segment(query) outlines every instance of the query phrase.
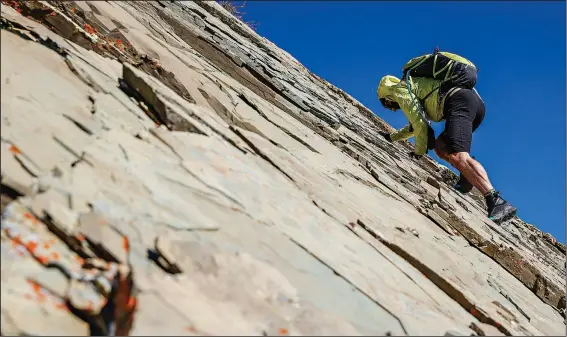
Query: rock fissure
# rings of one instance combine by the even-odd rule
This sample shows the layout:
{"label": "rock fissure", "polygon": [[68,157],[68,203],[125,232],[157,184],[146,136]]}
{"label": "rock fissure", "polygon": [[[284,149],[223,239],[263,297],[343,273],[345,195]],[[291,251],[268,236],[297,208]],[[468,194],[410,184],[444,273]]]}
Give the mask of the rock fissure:
{"label": "rock fissure", "polygon": [[281,126],[277,124],[267,117],[265,113],[264,113],[253,103],[244,95],[240,94],[238,97],[244,101],[247,104],[263,118],[273,125],[280,129],[281,130],[289,136],[307,148],[311,151],[316,153],[320,153],[319,152],[307,143],[297,136],[293,134],[288,130],[284,127]]}
{"label": "rock fissure", "polygon": [[304,246],[292,238],[288,237],[292,242],[312,256],[328,268],[332,270],[335,275],[343,279],[352,286],[367,297],[369,299],[384,310],[388,311],[399,323],[405,334],[407,335],[408,333],[401,319],[393,313],[389,312],[389,310],[385,307],[375,300],[373,298],[347,279],[336,270],[329,265],[323,260],[315,254],[310,251]]}
{"label": "rock fissure", "polygon": [[382,236],[377,234],[374,230],[364,224],[362,221],[358,220],[356,223],[369,233],[373,237],[379,241],[422,273],[451,298],[464,308],[464,309],[482,322],[494,326],[503,333],[510,336],[510,332],[499,323],[485,313],[468,300],[464,294],[452,285],[441,276],[423,264],[416,258],[412,256],[396,244],[385,240]]}
{"label": "rock fissure", "polygon": [[232,131],[237,135],[249,146],[254,150],[257,155],[270,164],[277,170],[289,179],[290,181],[295,183],[295,180],[287,173],[275,163],[265,154],[251,141],[243,134],[242,130],[240,130],[234,127],[230,126],[231,131]]}

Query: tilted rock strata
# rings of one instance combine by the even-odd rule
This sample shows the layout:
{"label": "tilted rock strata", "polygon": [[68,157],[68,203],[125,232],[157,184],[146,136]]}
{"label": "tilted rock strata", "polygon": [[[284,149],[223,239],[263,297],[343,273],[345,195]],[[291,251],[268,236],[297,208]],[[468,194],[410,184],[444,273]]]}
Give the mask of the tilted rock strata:
{"label": "tilted rock strata", "polygon": [[2,316],[2,334],[145,335],[293,334],[388,335],[557,335],[565,333],[565,247],[550,236],[516,218],[499,227],[486,218],[483,201],[477,195],[463,196],[450,187],[456,176],[427,157],[418,162],[408,159],[409,143],[390,144],[377,137],[377,131],[391,128],[353,98],[305,69],[294,58],[260,36],[213,2],[3,2],[2,9]]}

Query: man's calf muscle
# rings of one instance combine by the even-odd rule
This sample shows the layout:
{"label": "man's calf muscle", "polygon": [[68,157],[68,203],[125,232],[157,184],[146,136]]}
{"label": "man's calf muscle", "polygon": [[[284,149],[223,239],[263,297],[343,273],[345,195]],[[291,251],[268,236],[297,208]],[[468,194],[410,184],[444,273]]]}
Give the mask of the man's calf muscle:
{"label": "man's calf muscle", "polygon": [[486,172],[482,165],[479,162],[472,158],[470,156],[467,152],[460,152],[451,154],[447,156],[450,164],[459,170],[467,179],[467,180],[483,194],[485,194],[493,189]]}

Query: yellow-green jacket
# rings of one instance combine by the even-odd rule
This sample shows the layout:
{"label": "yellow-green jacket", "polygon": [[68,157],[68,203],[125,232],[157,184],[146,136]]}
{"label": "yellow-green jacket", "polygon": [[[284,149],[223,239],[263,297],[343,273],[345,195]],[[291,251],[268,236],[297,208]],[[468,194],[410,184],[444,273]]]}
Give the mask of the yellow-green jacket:
{"label": "yellow-green jacket", "polygon": [[[424,155],[427,151],[429,126],[420,113],[418,109],[422,109],[426,118],[437,123],[443,119],[443,111],[444,99],[440,102],[438,89],[444,79],[438,79],[418,77],[411,78],[410,82],[410,86],[414,99],[410,96],[406,80],[401,80],[393,76],[388,75],[382,78],[379,84],[377,92],[379,98],[385,98],[397,102],[408,120],[409,124],[401,129],[389,135],[393,141],[398,141],[407,139],[414,135],[415,139],[415,146],[414,153],[418,155]],[[427,54],[412,59],[404,65],[403,70],[419,65],[423,61],[432,54]],[[474,66],[470,61],[458,55],[445,52],[439,52],[452,60]],[[454,63],[452,62],[447,65],[452,67]],[[426,98],[424,102],[422,98]]]}
{"label": "yellow-green jacket", "polygon": [[[411,88],[412,92],[416,99],[412,100],[407,87],[406,80],[402,81],[394,76],[388,75],[382,78],[379,84],[377,92],[379,98],[383,98],[397,102],[408,120],[409,124],[393,133],[390,136],[393,141],[398,141],[407,139],[414,135],[415,139],[415,154],[422,155],[427,152],[428,134],[428,125],[419,112],[419,101],[433,90],[438,87],[441,81],[428,78],[412,78]],[[443,116],[442,106],[438,102],[438,90],[435,90],[423,103],[423,111],[429,120],[437,122],[442,120]]]}

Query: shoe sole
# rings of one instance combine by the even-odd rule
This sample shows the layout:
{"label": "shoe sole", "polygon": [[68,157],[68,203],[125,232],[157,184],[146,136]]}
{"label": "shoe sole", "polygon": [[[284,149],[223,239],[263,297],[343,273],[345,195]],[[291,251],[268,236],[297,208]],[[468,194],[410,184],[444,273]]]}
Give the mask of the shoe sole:
{"label": "shoe sole", "polygon": [[501,219],[497,220],[498,219],[494,219],[491,217],[488,218],[493,221],[497,224],[500,224],[508,220],[509,220],[514,217],[517,211],[517,209],[514,209],[514,210],[506,215]]}

